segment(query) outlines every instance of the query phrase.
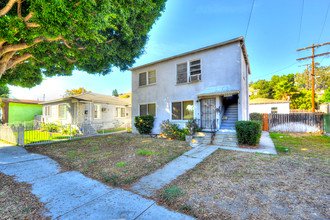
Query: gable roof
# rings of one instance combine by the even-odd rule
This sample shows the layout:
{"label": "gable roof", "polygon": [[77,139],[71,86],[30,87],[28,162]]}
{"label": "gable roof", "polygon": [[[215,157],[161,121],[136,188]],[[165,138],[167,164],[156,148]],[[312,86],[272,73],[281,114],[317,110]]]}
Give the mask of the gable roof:
{"label": "gable roof", "polygon": [[30,104],[40,104],[41,102],[42,101],[32,100],[18,99],[6,98],[2,98],[1,101],[4,102],[11,103],[15,103]]}
{"label": "gable roof", "polygon": [[146,64],[140,66],[134,67],[130,69],[131,71],[139,69],[145,67],[163,62],[181,57],[192,54],[197,53],[208,50],[213,49],[227,45],[233,43],[237,42],[241,42],[241,47],[244,57],[245,61],[247,64],[249,70],[249,74],[251,74],[250,65],[249,63],[247,51],[245,45],[244,37],[239,37],[227,41],[212,45],[184,53],[170,57],[156,61]]}
{"label": "gable roof", "polygon": [[291,103],[290,101],[280,100],[271,99],[263,98],[258,98],[250,100],[249,99],[249,104],[269,104],[284,103]]}
{"label": "gable roof", "polygon": [[80,94],[62,98],[48,101],[43,102],[40,104],[47,104],[75,99],[79,101],[94,102],[110,104],[130,105],[131,103],[130,99],[125,98],[121,98],[113,96],[106,95],[94,93],[89,92],[89,93]]}

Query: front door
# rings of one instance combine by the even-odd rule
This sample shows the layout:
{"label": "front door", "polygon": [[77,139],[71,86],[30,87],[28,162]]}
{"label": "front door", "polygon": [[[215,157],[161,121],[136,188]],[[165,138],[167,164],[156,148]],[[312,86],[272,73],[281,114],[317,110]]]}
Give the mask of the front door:
{"label": "front door", "polygon": [[203,129],[210,129],[212,128],[212,124],[215,122],[216,118],[216,99],[214,98],[211,98],[207,99],[202,99],[201,102],[201,124]]}

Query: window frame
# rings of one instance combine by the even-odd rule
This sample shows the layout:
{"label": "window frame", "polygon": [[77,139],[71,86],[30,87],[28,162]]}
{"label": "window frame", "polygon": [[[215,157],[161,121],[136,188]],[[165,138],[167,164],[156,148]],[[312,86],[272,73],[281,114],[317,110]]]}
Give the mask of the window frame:
{"label": "window frame", "polygon": [[[141,72],[138,74],[139,80],[138,79],[139,85],[139,87],[143,87],[151,85],[155,85],[157,82],[157,73],[156,69],[154,69],[150,70]],[[146,73],[146,84],[144,85],[140,85],[140,74],[143,74]],[[155,82],[153,83],[149,83],[149,73],[151,72],[155,72]]]}
{"label": "window frame", "polygon": [[[65,103],[63,104],[58,104],[58,117],[60,120],[64,120],[67,119],[67,104]],[[63,118],[62,115],[60,115],[60,110],[60,106],[65,106],[65,116]],[[61,112],[62,114],[64,111]]]}
{"label": "window frame", "polygon": [[[93,107],[93,111],[94,109],[93,114],[93,119],[96,120],[100,120],[102,118],[101,115],[102,110],[101,105],[102,104],[94,104]],[[96,115],[99,117],[95,117],[95,111],[96,109],[100,111],[97,113],[100,113]]]}
{"label": "window frame", "polygon": [[155,113],[154,117],[158,116],[157,115],[157,104],[154,102],[150,102],[152,103],[145,103],[139,104],[139,114],[137,115],[142,116],[140,110],[140,106],[142,105],[146,105],[147,107],[147,114],[145,115],[149,115],[149,106],[150,104],[154,104],[155,106]]}
{"label": "window frame", "polygon": [[[125,118],[126,116],[126,107],[116,106],[115,109],[115,117],[118,118]],[[124,116],[122,116],[122,110],[124,110]],[[119,111],[116,110],[119,109]]]}
{"label": "window frame", "polygon": [[50,111],[51,107],[50,109],[51,106],[48,105],[44,107],[45,109],[45,114],[43,115],[48,116],[52,115],[50,113]]}
{"label": "window frame", "polygon": [[[190,81],[190,76],[198,75],[202,76],[202,59],[200,58],[195,58],[197,59],[186,60],[188,61],[177,63],[176,66],[176,85],[180,85],[190,83],[194,83],[199,82],[201,81],[201,77],[200,76],[200,80],[196,81]],[[178,83],[177,78],[178,80],[178,65],[183,64],[187,63],[185,64],[187,64],[187,81],[182,83]],[[197,61],[199,60],[200,62],[200,73],[198,74],[191,75],[190,64],[192,62]]]}
{"label": "window frame", "polygon": [[[182,121],[186,121],[184,122],[191,120],[189,119],[184,119],[184,110],[183,105],[184,107],[183,103],[186,102],[191,102],[192,100],[194,108],[193,113],[193,117],[192,119],[196,118],[195,117],[195,100],[190,99],[190,100],[174,101],[171,102],[171,121],[176,121],[174,122]],[[180,102],[181,104],[181,111],[180,113],[181,119],[173,119],[173,115],[172,111],[173,107],[173,103],[178,103]]]}
{"label": "window frame", "polygon": [[[271,114],[278,114],[278,107],[271,107]],[[276,109],[276,111],[277,112],[273,113],[274,110],[272,109]]]}

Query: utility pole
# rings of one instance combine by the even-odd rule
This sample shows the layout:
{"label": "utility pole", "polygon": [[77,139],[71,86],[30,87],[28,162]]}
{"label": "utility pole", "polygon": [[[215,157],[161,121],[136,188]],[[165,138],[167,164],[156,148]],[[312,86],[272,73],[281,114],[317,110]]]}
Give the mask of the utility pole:
{"label": "utility pole", "polygon": [[330,44],[330,42],[325,43],[316,45],[312,44],[312,46],[304,48],[298,49],[296,50],[299,51],[310,49],[312,49],[312,56],[301,58],[297,59],[297,61],[308,59],[312,59],[312,74],[311,72],[312,80],[312,111],[314,114],[315,110],[315,81],[314,79],[315,75],[314,58],[317,57],[326,55],[330,54],[330,52],[320,54],[316,55],[314,54],[314,50],[315,48]]}
{"label": "utility pole", "polygon": [[307,79],[307,89],[309,89],[309,69],[308,68],[309,64],[305,64],[303,65],[299,65],[299,67],[303,66],[307,66],[306,70],[307,74],[306,73]]}

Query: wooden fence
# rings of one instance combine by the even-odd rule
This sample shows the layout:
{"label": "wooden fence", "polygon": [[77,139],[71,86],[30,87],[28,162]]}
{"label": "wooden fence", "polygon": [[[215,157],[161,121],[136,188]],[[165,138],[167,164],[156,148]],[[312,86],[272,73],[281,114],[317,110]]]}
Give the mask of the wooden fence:
{"label": "wooden fence", "polygon": [[263,122],[263,126],[262,130],[264,131],[268,131],[269,129],[268,121],[269,123],[268,113],[264,113],[262,114],[263,116],[263,120],[264,118]]}
{"label": "wooden fence", "polygon": [[273,131],[294,132],[311,132],[315,133],[316,132],[323,131],[324,129],[324,118],[323,114],[317,113],[292,113],[290,114],[269,114],[268,117],[268,121],[269,131]]}

